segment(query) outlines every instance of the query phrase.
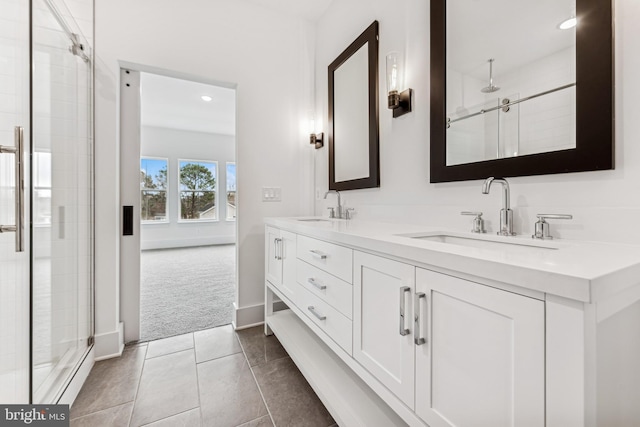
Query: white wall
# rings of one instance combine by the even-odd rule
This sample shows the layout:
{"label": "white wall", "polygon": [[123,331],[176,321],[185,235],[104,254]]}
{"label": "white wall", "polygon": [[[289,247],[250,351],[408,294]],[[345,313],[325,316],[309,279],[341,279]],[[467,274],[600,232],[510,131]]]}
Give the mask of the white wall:
{"label": "white wall", "polygon": [[[385,55],[392,50],[403,51],[407,68],[406,85],[414,89],[413,113],[394,119],[386,107],[384,78],[380,78],[380,143],[381,187],[376,189],[350,191],[343,194],[343,200],[357,211],[356,218],[408,222],[451,227],[461,230],[471,229],[471,218],[458,215],[462,210],[479,210],[485,212],[489,230],[495,231],[499,223],[498,213],[501,201],[499,191],[486,196],[481,194],[481,181],[435,184],[429,182],[429,3],[421,0],[343,0],[335,1],[318,23],[316,62],[316,87],[319,111],[323,112],[325,127],[327,114],[327,65],[376,18],[380,24],[380,70],[384,70]],[[569,213],[575,215],[573,221],[554,221],[551,233],[562,238],[636,243],[640,241],[640,228],[635,226],[640,215],[640,140],[640,105],[636,97],[640,90],[640,32],[636,24],[640,18],[640,2],[632,0],[615,0],[615,47],[616,170],[608,171],[510,178],[512,207],[515,211],[515,232],[532,235],[536,213]],[[316,161],[316,187],[322,191],[328,187],[327,153],[324,149]],[[324,207],[335,203],[332,199],[316,201],[316,213],[326,215]]]}
{"label": "white wall", "polygon": [[[168,159],[167,205],[168,222],[150,223],[143,223],[141,229],[141,250],[151,249],[235,243],[235,221],[227,221],[226,184],[226,162],[235,162],[235,137],[231,135],[223,135],[147,126],[143,126],[141,133],[141,156]],[[218,220],[209,222],[179,222],[178,172],[180,160],[217,161],[216,184],[218,188]]]}
{"label": "white wall", "polygon": [[[306,130],[302,126],[312,105],[312,66],[313,26],[301,19],[276,13],[243,0],[226,1],[188,0],[179,2],[167,0],[95,0],[96,22],[95,42],[96,54],[96,191],[99,196],[96,202],[96,296],[103,295],[105,299],[97,298],[96,323],[99,333],[111,333],[117,331],[118,313],[118,241],[120,230],[118,182],[118,83],[120,63],[141,64],[146,70],[169,70],[177,77],[188,77],[205,82],[226,82],[237,87],[237,126],[238,244],[238,326],[260,320],[263,299],[264,217],[307,214],[312,211],[311,188],[311,157]],[[261,203],[262,186],[282,187],[282,203]],[[245,316],[244,310],[259,317]]]}

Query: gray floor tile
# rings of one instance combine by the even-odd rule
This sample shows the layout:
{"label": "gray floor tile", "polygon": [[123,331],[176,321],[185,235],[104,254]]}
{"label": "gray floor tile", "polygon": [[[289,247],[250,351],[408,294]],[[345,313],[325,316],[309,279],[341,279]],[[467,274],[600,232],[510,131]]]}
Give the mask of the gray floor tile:
{"label": "gray floor tile", "polygon": [[241,425],[237,427],[273,427],[273,424],[270,417],[268,415]]}
{"label": "gray floor tile", "polygon": [[203,426],[230,427],[235,427],[268,414],[267,411],[244,354],[240,353],[197,364],[201,407],[202,421]]}
{"label": "gray floor tile", "polygon": [[270,413],[276,426],[280,427],[289,426],[326,427],[336,423],[290,358],[283,358],[252,367],[253,371],[264,397]]}
{"label": "gray floor tile", "polygon": [[114,407],[134,400],[136,395],[147,347],[146,345],[126,346],[121,357],[96,362],[90,374],[71,408],[71,418],[76,418],[105,409]]}
{"label": "gray floor tile", "polygon": [[128,426],[131,416],[133,408],[133,402],[132,402],[92,413],[79,418],[71,419],[70,424],[71,427],[94,427],[99,426],[124,427]]}
{"label": "gray floor tile", "polygon": [[231,325],[227,325],[211,329],[200,331],[194,333],[195,342],[196,358],[197,363],[207,361],[241,352],[242,350],[238,341],[236,334]]}
{"label": "gray floor tile", "polygon": [[255,327],[237,331],[238,337],[243,348],[250,365],[253,366],[269,361],[289,356],[278,340],[275,335],[267,336],[264,333],[264,326]]}
{"label": "gray floor tile", "polygon": [[199,406],[198,393],[198,386],[194,353],[191,349],[184,351],[146,360],[143,371],[133,413],[131,426],[139,426],[190,410]]}
{"label": "gray floor tile", "polygon": [[172,337],[149,342],[146,358],[148,359],[173,353],[189,349],[194,348],[193,332],[188,334],[180,335]]}
{"label": "gray floor tile", "polygon": [[146,427],[196,427],[201,425],[200,408],[196,408],[161,420],[146,425]]}

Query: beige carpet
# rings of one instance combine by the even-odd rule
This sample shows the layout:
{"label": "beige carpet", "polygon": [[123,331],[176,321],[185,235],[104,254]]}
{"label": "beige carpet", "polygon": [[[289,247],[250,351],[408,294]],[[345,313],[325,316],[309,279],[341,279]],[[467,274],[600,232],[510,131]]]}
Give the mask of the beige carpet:
{"label": "beige carpet", "polygon": [[141,256],[141,341],[147,341],[186,333],[231,323],[233,303],[235,298],[235,244],[199,247],[142,251]]}

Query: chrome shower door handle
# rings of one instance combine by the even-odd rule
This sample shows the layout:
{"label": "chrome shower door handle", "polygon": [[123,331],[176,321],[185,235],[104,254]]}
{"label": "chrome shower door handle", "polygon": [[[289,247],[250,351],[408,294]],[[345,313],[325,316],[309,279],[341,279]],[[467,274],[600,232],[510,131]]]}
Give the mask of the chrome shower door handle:
{"label": "chrome shower door handle", "polygon": [[400,287],[399,319],[399,332],[401,336],[405,336],[409,334],[410,330],[406,326],[405,312],[406,306],[406,297],[410,292],[410,287],[406,286]]}
{"label": "chrome shower door handle", "polygon": [[425,308],[427,301],[425,293],[416,293],[415,295],[414,308],[415,312],[414,321],[414,341],[416,345],[421,345],[426,343],[426,339],[421,335],[421,325],[420,312],[421,314],[420,305],[420,300],[423,299],[425,300]]}
{"label": "chrome shower door handle", "polygon": [[23,150],[24,146],[24,129],[20,126],[16,126],[14,132],[15,147],[0,146],[0,154],[5,153],[14,154],[15,158],[15,225],[0,225],[0,233],[9,232],[15,232],[15,252],[24,252],[24,154]]}

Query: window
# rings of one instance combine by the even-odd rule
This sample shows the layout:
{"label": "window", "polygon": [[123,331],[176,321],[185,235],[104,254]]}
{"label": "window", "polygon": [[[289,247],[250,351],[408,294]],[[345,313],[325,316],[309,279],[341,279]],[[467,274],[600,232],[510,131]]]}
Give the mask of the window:
{"label": "window", "polygon": [[236,219],[236,165],[232,162],[228,162],[226,165],[226,199],[227,203],[226,210],[226,220],[230,220],[232,221]]}
{"label": "window", "polygon": [[141,158],[140,177],[141,203],[141,220],[144,222],[165,222],[168,220],[166,207],[167,195],[167,167],[168,163],[167,159]]}
{"label": "window", "polygon": [[180,220],[218,220],[218,215],[216,201],[217,177],[217,162],[191,161],[179,160],[180,216]]}

